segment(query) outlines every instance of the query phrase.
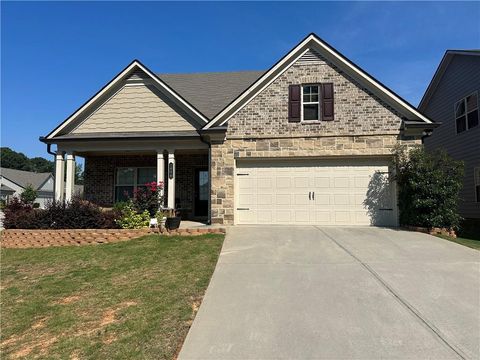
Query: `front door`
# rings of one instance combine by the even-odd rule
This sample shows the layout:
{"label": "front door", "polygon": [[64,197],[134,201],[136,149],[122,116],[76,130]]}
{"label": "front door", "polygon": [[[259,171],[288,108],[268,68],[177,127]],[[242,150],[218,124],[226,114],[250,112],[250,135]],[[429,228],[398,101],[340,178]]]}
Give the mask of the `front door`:
{"label": "front door", "polygon": [[195,170],[195,204],[194,215],[197,217],[204,217],[208,216],[208,207],[209,185],[209,176],[207,168],[199,168]]}

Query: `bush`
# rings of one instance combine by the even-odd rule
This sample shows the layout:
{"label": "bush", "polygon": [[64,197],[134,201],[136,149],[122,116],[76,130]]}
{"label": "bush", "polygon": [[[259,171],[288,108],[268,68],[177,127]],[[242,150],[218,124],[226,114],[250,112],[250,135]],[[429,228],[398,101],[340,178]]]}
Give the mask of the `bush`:
{"label": "bush", "polygon": [[147,211],[151,217],[154,217],[159,208],[159,206],[162,200],[160,196],[160,191],[163,187],[163,183],[159,182],[158,185],[156,182],[152,182],[145,185],[145,187],[140,187],[135,189],[131,200],[133,205],[134,210],[138,213],[142,213],[145,211]]}
{"label": "bush", "polygon": [[150,220],[150,216],[149,212],[145,209],[142,213],[138,213],[132,204],[127,204],[123,209],[121,218],[114,221],[122,228],[125,229],[137,229],[149,226]]}
{"label": "bush", "polygon": [[27,204],[33,204],[38,195],[38,192],[31,186],[33,185],[27,185],[24,190],[20,195],[21,201]]}
{"label": "bush", "polygon": [[463,171],[463,163],[452,159],[443,151],[427,152],[421,147],[415,148],[409,151],[404,147],[396,147],[394,151],[394,161],[397,171],[396,178],[399,189],[399,199],[400,221],[402,225],[420,226],[430,228],[437,227],[442,228],[457,229],[461,218],[457,212],[459,191],[462,187]]}
{"label": "bush", "polygon": [[72,201],[66,203],[54,201],[47,203],[45,209],[34,209],[32,205],[23,202],[15,198],[5,208],[4,226],[8,229],[83,229],[90,228],[94,229],[119,228],[114,219],[121,217],[120,213],[113,211],[103,211],[97,206],[87,201],[82,200],[79,198],[73,198]]}

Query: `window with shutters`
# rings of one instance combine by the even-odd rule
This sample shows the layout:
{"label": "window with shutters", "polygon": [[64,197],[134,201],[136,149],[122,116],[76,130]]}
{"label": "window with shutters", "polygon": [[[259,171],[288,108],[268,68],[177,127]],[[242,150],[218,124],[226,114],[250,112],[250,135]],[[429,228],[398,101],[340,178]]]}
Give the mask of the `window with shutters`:
{"label": "window with shutters", "polygon": [[479,125],[478,110],[478,92],[474,92],[474,93],[460,100],[455,103],[454,111],[456,128],[456,133],[458,134],[478,126]]}
{"label": "window with shutters", "polygon": [[320,120],[320,86],[317,84],[312,84],[310,85],[303,85],[302,88],[302,120],[305,121],[316,121]]}

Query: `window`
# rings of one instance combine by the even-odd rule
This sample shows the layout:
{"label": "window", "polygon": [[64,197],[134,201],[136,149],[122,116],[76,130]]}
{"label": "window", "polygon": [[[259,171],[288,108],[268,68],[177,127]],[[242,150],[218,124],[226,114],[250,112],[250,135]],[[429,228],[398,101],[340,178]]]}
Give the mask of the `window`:
{"label": "window", "polygon": [[127,168],[117,168],[116,174],[115,191],[115,201],[125,201],[133,195],[134,189],[142,187],[146,184],[151,182],[156,181],[156,168],[151,168],[143,167],[139,168],[133,167],[129,167]]}
{"label": "window", "polygon": [[476,202],[480,202],[480,168],[474,168],[474,180],[476,196]]}
{"label": "window", "polygon": [[476,92],[462,99],[455,104],[455,112],[456,130],[457,134],[478,126],[479,122],[478,115],[478,93]]}
{"label": "window", "polygon": [[302,120],[307,121],[311,121],[320,120],[319,113],[320,115],[319,85],[303,85],[302,88]]}

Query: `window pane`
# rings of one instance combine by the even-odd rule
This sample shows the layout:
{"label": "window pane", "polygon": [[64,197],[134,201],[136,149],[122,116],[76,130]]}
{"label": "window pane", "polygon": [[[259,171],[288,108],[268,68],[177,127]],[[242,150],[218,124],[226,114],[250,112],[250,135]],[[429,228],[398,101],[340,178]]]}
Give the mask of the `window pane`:
{"label": "window pane", "polygon": [[468,124],[468,129],[478,126],[479,121],[478,120],[478,109],[467,114]]}
{"label": "window pane", "polygon": [[311,102],[318,102],[318,95],[312,95],[311,98]]}
{"label": "window pane", "polygon": [[119,168],[121,169],[117,169],[117,184],[120,185],[134,185],[134,168]]}
{"label": "window pane", "polygon": [[309,105],[304,105],[304,120],[318,120],[318,104],[311,104]]}
{"label": "window pane", "polygon": [[467,106],[467,111],[471,111],[477,108],[478,106],[477,98],[477,94],[476,93],[471,95],[466,98]]}
{"label": "window pane", "polygon": [[311,93],[313,94],[317,94],[319,93],[318,88],[318,86],[311,86]]}
{"label": "window pane", "polygon": [[116,202],[122,201],[126,201],[133,196],[133,186],[117,186],[115,190],[116,190],[115,197]]}
{"label": "window pane", "polygon": [[303,102],[310,102],[310,96],[308,94],[304,94],[303,97]]}
{"label": "window pane", "polygon": [[303,86],[303,93],[307,95],[309,95],[311,92],[311,86]]}
{"label": "window pane", "polygon": [[462,100],[456,103],[455,108],[455,116],[457,117],[461,116],[465,114],[465,102],[462,98]]}
{"label": "window pane", "polygon": [[140,185],[156,181],[156,168],[139,168],[138,170],[138,174],[137,183]]}
{"label": "window pane", "polygon": [[462,116],[456,119],[457,134],[458,133],[460,133],[466,130],[466,117],[464,116]]}
{"label": "window pane", "polygon": [[208,186],[208,171],[199,171],[199,196],[199,200],[208,200],[208,195],[209,191]]}

